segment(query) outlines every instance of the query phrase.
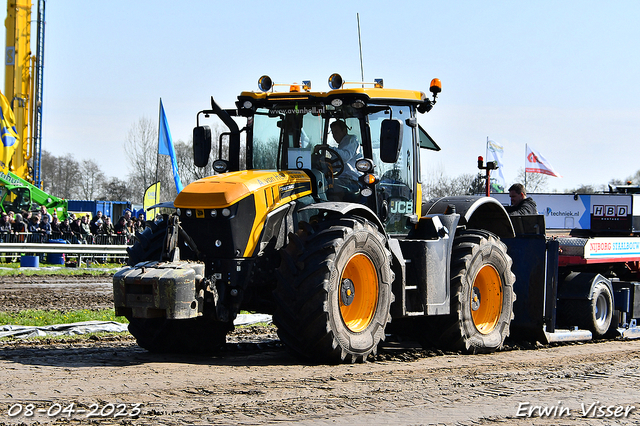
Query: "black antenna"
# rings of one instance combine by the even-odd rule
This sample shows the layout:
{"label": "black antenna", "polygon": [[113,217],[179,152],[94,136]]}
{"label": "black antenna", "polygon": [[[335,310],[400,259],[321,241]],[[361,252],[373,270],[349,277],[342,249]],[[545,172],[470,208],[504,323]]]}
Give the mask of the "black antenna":
{"label": "black antenna", "polygon": [[[360,55],[361,75],[361,81],[364,82],[363,60],[362,53],[361,39],[360,26],[359,13],[357,13],[357,19],[358,33],[359,45]],[[364,84],[362,86],[364,89]]]}

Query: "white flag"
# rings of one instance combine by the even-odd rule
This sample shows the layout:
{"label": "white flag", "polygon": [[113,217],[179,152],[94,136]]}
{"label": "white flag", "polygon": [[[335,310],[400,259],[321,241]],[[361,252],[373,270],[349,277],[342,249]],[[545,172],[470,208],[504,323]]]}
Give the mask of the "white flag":
{"label": "white flag", "polygon": [[502,146],[491,140],[487,139],[487,162],[494,161],[498,167],[498,169],[493,171],[491,180],[493,184],[495,179],[495,186],[493,185],[496,192],[504,192],[506,185],[505,179],[503,173],[503,164],[502,159],[504,151]]}
{"label": "white flag", "polygon": [[536,150],[527,145],[526,148],[525,171],[527,173],[538,173],[545,174],[550,176],[559,177],[563,177],[553,170],[553,169],[549,162]]}

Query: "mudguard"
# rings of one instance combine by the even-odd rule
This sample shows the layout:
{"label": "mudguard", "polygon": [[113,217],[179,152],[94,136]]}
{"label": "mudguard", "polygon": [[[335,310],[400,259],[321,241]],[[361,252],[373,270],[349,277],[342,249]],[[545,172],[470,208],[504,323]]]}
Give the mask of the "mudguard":
{"label": "mudguard", "polygon": [[596,283],[604,281],[609,288],[611,295],[615,295],[613,289],[611,282],[601,275],[597,273],[583,272],[573,272],[559,283],[558,292],[558,299],[576,299],[591,300],[593,295],[593,288]]}
{"label": "mudguard", "polygon": [[311,209],[316,209],[320,211],[341,213],[341,215],[354,214],[365,218],[375,224],[381,232],[384,232],[384,226],[376,214],[369,208],[361,204],[344,202],[324,202],[322,203],[313,204],[300,209],[300,211]]}
{"label": "mudguard", "polygon": [[474,196],[457,196],[453,197],[445,197],[428,201],[422,204],[422,215],[434,214],[457,213],[461,215],[459,225],[466,226],[467,229],[483,229],[491,232],[503,239],[515,237],[513,225],[508,214],[502,205],[495,199],[490,197]]}

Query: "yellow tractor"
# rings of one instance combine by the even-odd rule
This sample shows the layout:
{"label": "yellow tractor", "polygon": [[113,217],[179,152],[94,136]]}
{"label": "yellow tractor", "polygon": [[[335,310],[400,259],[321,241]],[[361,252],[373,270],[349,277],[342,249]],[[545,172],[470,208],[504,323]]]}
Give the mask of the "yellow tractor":
{"label": "yellow tractor", "polygon": [[[439,151],[439,147],[418,123],[417,115],[431,111],[442,88],[437,78],[430,83],[431,99],[424,92],[383,88],[383,81],[348,83],[336,73],[329,78],[330,91],[312,91],[309,81],[279,89],[267,75],[259,79],[259,91],[241,93],[233,109],[221,109],[211,97],[211,108],[197,113],[193,142],[195,165],[206,166],[213,150],[215,175],[188,184],[172,203],[175,213],[149,225],[129,252],[129,267],[114,275],[115,314],[126,316],[139,345],[151,351],[209,352],[223,344],[240,309],[271,314],[281,340],[297,354],[314,361],[330,363],[362,361],[375,352],[389,330],[412,332],[420,342],[471,353],[491,352],[501,347],[509,332],[514,300],[512,262],[500,238],[514,237],[513,225],[501,204],[489,197],[454,197],[422,202],[420,150]],[[214,114],[229,128],[217,141],[212,140],[210,127],[199,123]],[[345,158],[344,137],[348,137],[356,155]]]}

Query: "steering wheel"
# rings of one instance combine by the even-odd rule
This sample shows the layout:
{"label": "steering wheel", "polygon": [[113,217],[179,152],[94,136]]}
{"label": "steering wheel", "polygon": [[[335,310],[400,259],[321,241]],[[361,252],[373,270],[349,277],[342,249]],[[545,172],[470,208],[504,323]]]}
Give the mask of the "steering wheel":
{"label": "steering wheel", "polygon": [[336,177],[343,173],[345,166],[344,162],[338,153],[332,148],[327,145],[317,145],[314,149],[313,154],[314,164],[317,164],[319,169],[327,175],[331,175]]}

